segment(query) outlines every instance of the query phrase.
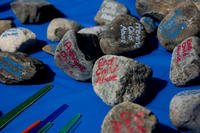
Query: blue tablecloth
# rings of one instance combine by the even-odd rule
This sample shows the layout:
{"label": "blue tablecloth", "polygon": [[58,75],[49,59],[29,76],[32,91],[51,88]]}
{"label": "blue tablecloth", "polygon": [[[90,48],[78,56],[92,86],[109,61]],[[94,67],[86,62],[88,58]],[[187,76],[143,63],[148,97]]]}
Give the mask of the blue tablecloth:
{"label": "blue tablecloth", "polygon": [[[5,133],[16,133],[20,132],[28,126],[38,120],[42,120],[57,108],[63,104],[68,104],[69,108],[54,121],[54,126],[48,131],[51,133],[55,133],[69,121],[75,114],[79,113],[83,114],[81,120],[77,127],[73,130],[77,133],[99,133],[101,129],[101,124],[107,112],[112,108],[101,101],[101,100],[94,92],[91,82],[78,82],[69,77],[65,74],[55,65],[53,57],[39,49],[29,54],[30,55],[41,60],[48,65],[51,70],[55,74],[49,74],[45,82],[38,84],[14,85],[10,85],[0,84],[0,111],[5,114],[33,94],[43,87],[48,83],[51,83],[55,86],[52,90],[27,109],[5,127],[0,132]],[[147,53],[135,58],[134,59],[144,63],[152,67],[153,71],[153,84],[154,86],[152,92],[157,90],[157,94],[153,96],[151,101],[146,104],[146,107],[155,113],[161,125],[161,133],[176,133],[177,131],[173,126],[169,118],[169,105],[170,101],[175,94],[183,90],[200,88],[197,86],[193,86],[181,88],[176,87],[169,81],[169,73],[171,57],[171,54],[161,47],[156,38],[156,36],[148,41],[146,45],[149,45],[149,49]],[[72,19],[82,24],[83,27],[86,27],[95,25],[94,18],[103,0],[48,0],[68,18]],[[10,4],[11,0],[0,0],[0,19],[7,18],[13,19],[16,26],[24,27],[28,28],[34,32],[42,43],[37,46],[52,43],[53,42],[48,41],[46,35],[47,29],[49,22],[37,25],[29,24],[21,24],[10,8]],[[117,0],[126,5],[132,15],[139,17],[135,9],[135,0]]]}

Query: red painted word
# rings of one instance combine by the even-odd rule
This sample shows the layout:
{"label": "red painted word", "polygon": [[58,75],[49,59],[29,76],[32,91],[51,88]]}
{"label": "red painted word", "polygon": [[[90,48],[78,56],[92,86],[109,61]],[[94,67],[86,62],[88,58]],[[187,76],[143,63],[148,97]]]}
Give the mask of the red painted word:
{"label": "red painted word", "polygon": [[[113,58],[106,60],[105,58],[101,58],[98,62],[98,69],[96,71],[97,78],[96,83],[103,83],[111,81],[116,81],[117,79],[117,75],[112,74],[115,72],[116,72],[119,66],[120,65],[118,65],[114,63],[115,61],[115,57],[111,57]],[[108,75],[109,73],[109,76],[105,76],[103,75]]]}
{"label": "red painted word", "polygon": [[[125,130],[126,129],[128,133],[133,133],[135,132],[144,133],[146,132],[146,128],[143,126],[144,114],[143,112],[139,112],[133,115],[132,116],[130,112],[121,112],[120,117],[120,121],[114,121],[116,120],[111,121],[111,123],[114,133],[121,133],[121,129],[125,126]],[[131,125],[131,121],[133,120],[135,124],[136,125]]]}
{"label": "red painted word", "polygon": [[[68,65],[73,68],[76,67],[78,67],[79,68],[81,72],[85,72],[86,69],[85,66],[84,66],[81,64],[80,63],[76,57],[75,58],[75,53],[71,50],[72,44],[71,42],[66,42],[64,45],[65,50],[63,50],[55,57],[58,57],[59,60],[63,62],[63,61],[67,62]],[[74,72],[70,71],[71,74]]]}
{"label": "red painted word", "polygon": [[[176,63],[182,60],[181,56],[182,57],[183,56],[185,56],[183,57],[188,56],[189,52],[192,48],[191,42],[192,44],[192,38],[189,38],[189,39],[185,41],[180,45],[178,45],[177,50],[177,54]],[[181,52],[182,50],[182,54]]]}

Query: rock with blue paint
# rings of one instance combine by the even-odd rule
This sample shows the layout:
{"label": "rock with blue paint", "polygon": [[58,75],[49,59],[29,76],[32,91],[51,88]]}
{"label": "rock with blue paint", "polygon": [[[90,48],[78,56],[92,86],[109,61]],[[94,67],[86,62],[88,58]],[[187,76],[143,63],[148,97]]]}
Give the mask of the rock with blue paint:
{"label": "rock with blue paint", "polygon": [[107,29],[100,34],[100,45],[102,50],[104,54],[120,54],[124,53],[131,52],[138,50],[144,46],[146,38],[146,32],[144,27],[140,22],[140,21],[136,19],[136,18],[129,15],[119,15],[121,16],[117,16],[111,23],[112,24],[107,25]]}
{"label": "rock with blue paint", "polygon": [[20,28],[12,28],[7,30],[1,34],[0,39],[0,47],[1,51],[14,52],[20,51],[21,52],[25,52],[27,48],[28,48],[33,45],[36,44],[37,41],[35,33],[34,33],[30,30],[26,28],[18,27]]}
{"label": "rock with blue paint", "polygon": [[200,82],[200,55],[200,38],[198,37],[194,37],[194,36],[186,39],[177,46],[175,47],[173,51],[170,69],[170,79],[174,85],[175,84],[177,86],[189,85],[196,82]]}
{"label": "rock with blue paint", "polygon": [[0,20],[0,35],[5,31],[13,27],[13,24],[11,20]]}
{"label": "rock with blue paint", "polygon": [[53,44],[49,45],[45,45],[42,49],[43,51],[52,55],[56,54],[55,53],[55,52],[57,45]]}
{"label": "rock with blue paint", "polygon": [[114,0],[104,0],[100,8],[95,17],[95,20],[98,24],[103,25],[111,23],[111,21],[117,17],[118,16],[124,14],[128,14],[128,10],[126,6]]}
{"label": "rock with blue paint", "polygon": [[150,34],[154,33],[156,31],[157,27],[154,21],[151,17],[142,17],[140,20],[140,21],[143,25],[147,33]]}
{"label": "rock with blue paint", "polygon": [[159,124],[158,120],[154,114],[148,109],[144,107],[134,103],[128,102],[124,102],[115,106],[109,111],[105,117],[103,122],[101,126],[101,133],[159,133],[158,130]]}
{"label": "rock with blue paint", "polygon": [[193,2],[189,1],[191,0],[185,0],[187,1],[180,4],[163,19],[160,24],[157,31],[157,34],[160,44],[169,51],[173,51],[173,49],[185,39],[191,36],[199,36],[200,30],[200,24],[199,26],[200,20],[200,12]]}
{"label": "rock with blue paint", "polygon": [[71,30],[78,31],[81,27],[82,26],[78,23],[72,20],[63,18],[56,18],[52,20],[49,25],[47,31],[47,38],[52,41],[60,41],[66,32],[66,31]]}
{"label": "rock with blue paint", "polygon": [[190,133],[200,133],[200,89],[195,89],[197,90],[189,90],[183,91],[175,95],[171,101],[170,106],[170,118],[175,127],[176,127],[180,130],[189,132]]}
{"label": "rock with blue paint", "polygon": [[38,72],[42,71],[44,68],[44,67],[43,63],[35,58],[30,57],[27,55],[23,53],[18,52],[14,53],[4,52],[0,52],[0,82],[2,83],[9,84],[13,84],[29,81],[38,75]]}

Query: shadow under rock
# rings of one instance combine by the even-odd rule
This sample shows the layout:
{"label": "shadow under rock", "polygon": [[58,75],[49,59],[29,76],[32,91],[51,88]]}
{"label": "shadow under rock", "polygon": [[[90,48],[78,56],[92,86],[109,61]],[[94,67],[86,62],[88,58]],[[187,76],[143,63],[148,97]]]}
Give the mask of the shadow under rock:
{"label": "shadow under rock", "polygon": [[159,124],[159,133],[182,133],[172,128],[162,124]]}
{"label": "shadow under rock", "polygon": [[25,53],[30,54],[35,53],[42,50],[42,46],[43,48],[46,44],[46,42],[41,40],[37,40],[34,44],[27,48],[26,48],[25,52],[26,51]]}
{"label": "shadow under rock", "polygon": [[0,112],[0,119],[2,115],[3,115],[1,111]]}
{"label": "shadow under rock", "polygon": [[6,2],[8,3],[0,4],[0,12],[6,11],[10,9],[10,2]]}
{"label": "shadow under rock", "polygon": [[[15,19],[15,18],[11,16],[9,17],[0,18],[0,20],[9,20],[14,21]],[[13,24],[15,27],[14,23]]]}

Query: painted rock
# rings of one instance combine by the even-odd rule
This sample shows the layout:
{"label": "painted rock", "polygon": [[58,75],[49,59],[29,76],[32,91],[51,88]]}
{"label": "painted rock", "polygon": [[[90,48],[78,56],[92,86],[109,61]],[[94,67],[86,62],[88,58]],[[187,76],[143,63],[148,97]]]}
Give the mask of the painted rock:
{"label": "painted rock", "polygon": [[81,25],[76,22],[75,21],[63,18],[55,18],[57,19],[53,19],[50,23],[47,30],[47,38],[52,41],[57,41],[61,40],[64,35],[67,32],[65,31],[72,29],[70,30],[78,31],[81,27]]}
{"label": "painted rock", "polygon": [[11,20],[0,20],[0,35],[5,31],[13,27],[13,24]]}
{"label": "painted rock", "polygon": [[200,131],[200,89],[196,90],[189,90],[181,92],[175,95],[171,101],[170,106],[170,118],[173,124],[179,129],[184,131],[188,131],[191,133],[199,133]]}
{"label": "painted rock", "polygon": [[57,45],[45,45],[42,49],[43,51],[52,55],[54,55]]}
{"label": "painted rock", "polygon": [[0,52],[0,81],[1,83],[12,84],[19,83],[25,81],[30,80],[35,77],[39,70],[45,69],[44,68],[43,63],[40,61],[27,55],[23,53],[18,52],[14,53],[4,52]]}
{"label": "painted rock", "polygon": [[150,34],[156,31],[157,28],[154,21],[151,17],[142,17],[140,20],[140,21],[143,25],[147,33]]}
{"label": "painted rock", "polygon": [[101,133],[154,133],[157,131],[158,127],[158,121],[155,115],[149,110],[144,107],[140,106],[140,105],[129,102],[123,102],[113,107],[108,113],[105,118],[101,127]]}
{"label": "painted rock", "polygon": [[92,73],[92,69],[94,62],[100,55],[98,55],[99,52],[97,51],[101,48],[98,48],[98,39],[96,36],[92,35],[85,35],[74,33],[76,32],[72,30],[68,30],[58,45],[55,52],[55,57],[54,55],[56,65],[60,68],[68,75],[76,80],[85,81],[91,78]]}
{"label": "painted rock", "polygon": [[200,52],[200,39],[197,37],[190,37],[186,39],[174,49],[172,56],[170,71],[170,79],[172,82],[174,84],[178,86],[187,85],[196,80],[200,80],[200,56],[199,58]]}
{"label": "painted rock", "polygon": [[44,0],[18,0],[14,2],[13,2],[10,4],[12,9],[14,13],[17,17],[22,23],[38,23],[45,22],[61,15],[59,11],[55,9],[53,5],[51,5],[48,1]]}
{"label": "painted rock", "polygon": [[133,60],[132,59],[121,56],[109,55],[105,55],[100,58],[96,61],[94,66],[93,68],[92,79],[92,83],[95,93],[107,104],[113,106],[124,101],[141,102],[143,99],[149,86],[148,86],[150,82],[152,76],[152,72],[151,68],[143,64]]}
{"label": "painted rock", "polygon": [[85,34],[92,34],[97,36],[98,38],[100,34],[107,29],[107,26],[92,26],[94,27],[90,27],[84,28],[78,31],[78,33]]}
{"label": "painted rock", "polygon": [[184,0],[147,0],[149,1],[145,0],[136,0],[136,9],[137,11],[141,16],[148,15],[160,21],[171,11],[179,4],[182,2],[186,1]]}
{"label": "painted rock", "polygon": [[115,18],[120,15],[125,14],[129,13],[128,12],[128,9],[124,5],[113,0],[104,0],[98,12],[97,11],[97,15],[95,17],[95,21],[99,24],[101,25],[108,24]]}
{"label": "painted rock", "polygon": [[36,36],[33,32],[28,29],[24,28],[13,28],[9,29],[2,33],[0,37],[0,49],[3,51],[12,52],[21,51],[25,51],[26,49],[27,48],[36,43]]}
{"label": "painted rock", "polygon": [[117,17],[108,25],[108,26],[107,30],[103,31],[101,35],[100,36],[100,45],[103,52],[103,53],[108,54],[119,54],[128,52],[132,51],[137,50],[144,46],[145,41],[146,37],[146,32],[143,25],[135,18],[131,16],[127,15],[121,15]]}
{"label": "painted rock", "polygon": [[198,35],[200,31],[200,24],[199,26],[200,20],[200,12],[196,6],[195,7],[194,3],[189,0],[188,0],[184,3],[181,3],[162,20],[158,28],[157,35],[160,42],[162,46],[168,50],[168,51],[172,51],[175,47],[185,39],[191,36],[198,36]]}

